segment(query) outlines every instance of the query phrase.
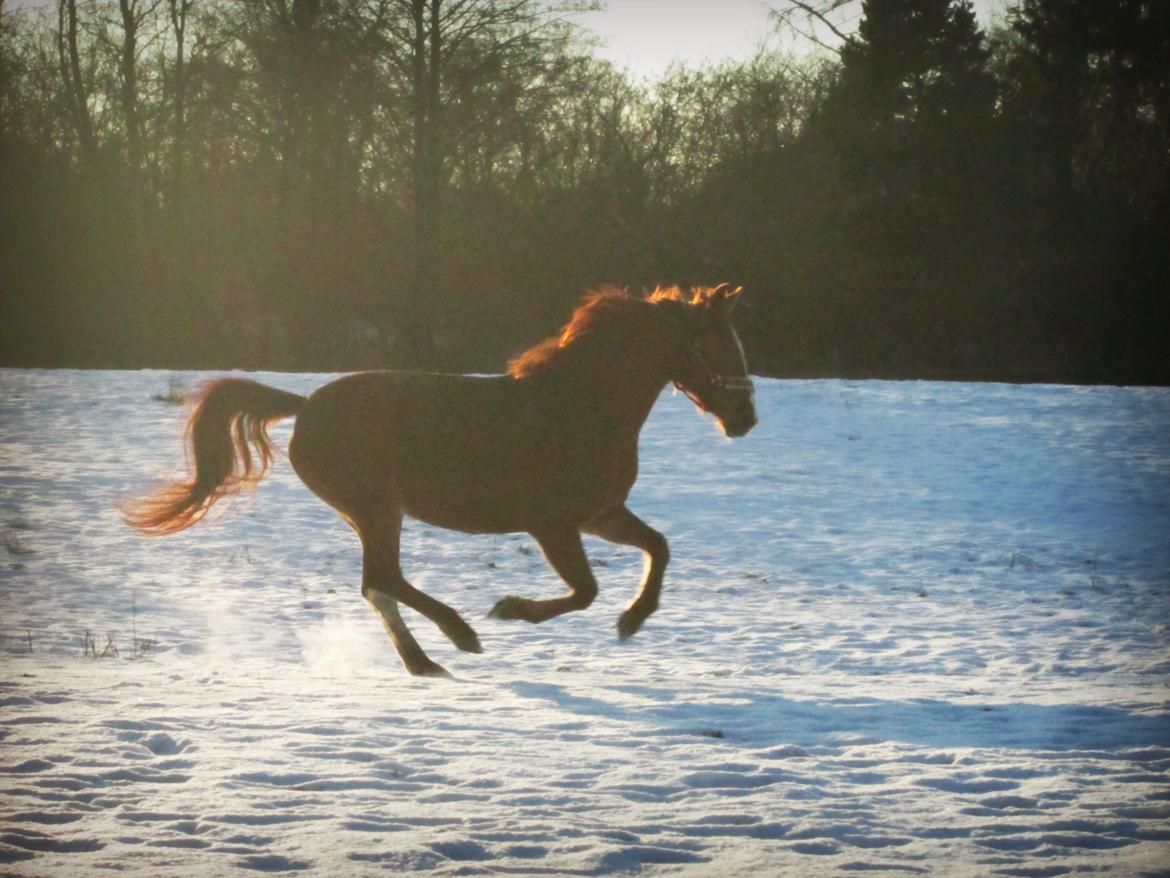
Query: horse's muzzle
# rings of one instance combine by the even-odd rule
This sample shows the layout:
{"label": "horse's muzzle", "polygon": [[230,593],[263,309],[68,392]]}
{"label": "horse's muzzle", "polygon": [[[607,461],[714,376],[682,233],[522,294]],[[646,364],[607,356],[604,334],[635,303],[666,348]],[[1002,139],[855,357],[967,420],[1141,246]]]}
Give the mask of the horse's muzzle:
{"label": "horse's muzzle", "polygon": [[725,434],[730,438],[738,438],[745,435],[756,426],[758,420],[754,405],[750,401],[738,406],[725,416],[720,418],[720,423]]}

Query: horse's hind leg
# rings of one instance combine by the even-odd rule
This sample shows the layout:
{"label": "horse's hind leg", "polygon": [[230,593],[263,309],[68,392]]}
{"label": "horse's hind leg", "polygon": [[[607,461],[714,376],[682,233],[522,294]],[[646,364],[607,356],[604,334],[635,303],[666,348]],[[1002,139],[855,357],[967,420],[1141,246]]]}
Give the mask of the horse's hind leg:
{"label": "horse's hind leg", "polygon": [[450,676],[446,670],[427,656],[408,629],[399,612],[397,601],[378,589],[368,589],[365,593],[366,598],[378,613],[407,671],[414,676]]}
{"label": "horse's hind leg", "polygon": [[597,593],[597,585],[589,566],[581,541],[580,533],[574,528],[566,527],[533,534],[551,565],[572,590],[570,594],[559,598],[544,600],[535,600],[512,596],[505,597],[496,603],[489,615],[502,619],[517,619],[537,623],[570,611],[585,609],[591,604]]}
{"label": "horse's hind leg", "polygon": [[621,615],[617,624],[619,639],[624,641],[638,631],[644,622],[658,607],[664,572],[669,559],[669,549],[665,537],[645,523],[623,506],[602,517],[587,524],[583,529],[587,532],[616,543],[638,547],[645,552],[646,563],[642,584],[636,597]]}
{"label": "horse's hind leg", "polygon": [[435,623],[461,650],[478,653],[482,651],[476,633],[454,609],[414,588],[403,576],[399,564],[399,551],[402,515],[392,515],[374,521],[354,522],[363,546],[363,569],[362,592],[380,615],[408,671],[413,674],[444,674],[445,670],[428,657],[408,630],[398,611],[397,604],[401,603],[414,609]]}

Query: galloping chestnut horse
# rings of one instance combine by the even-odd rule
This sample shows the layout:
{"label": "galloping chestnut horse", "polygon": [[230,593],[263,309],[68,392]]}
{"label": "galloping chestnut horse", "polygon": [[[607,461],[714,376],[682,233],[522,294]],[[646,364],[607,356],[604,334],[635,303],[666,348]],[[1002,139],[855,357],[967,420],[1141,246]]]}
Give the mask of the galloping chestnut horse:
{"label": "galloping chestnut horse", "polygon": [[548,601],[504,596],[489,615],[535,623],[590,605],[598,589],[582,546],[582,532],[642,549],[648,560],[639,592],[617,622],[620,639],[630,638],[657,607],[669,550],[665,538],[626,508],[625,501],[637,476],[637,435],[665,384],[672,381],[702,409],[714,413],[727,437],[741,437],[755,425],[754,390],[730,316],[739,289],[696,287],[688,298],[675,286],[640,299],[615,289],[588,294],[561,332],[510,362],[508,375],[484,377],[385,371],[351,374],[319,388],[307,398],[244,379],[223,378],[200,390],[185,435],[194,472],[188,481],[170,486],[124,509],[126,521],[147,534],[170,534],[198,522],[219,498],[255,484],[267,470],[275,453],[266,426],[284,417],[297,416],[288,456],[299,478],[357,531],[363,548],[362,594],[379,614],[407,670],[413,675],[447,673],[424,653],[399,615],[399,601],[430,619],[463,651],[481,652],[477,635],[457,611],[411,586],[399,566],[400,533],[405,514],[443,528],[473,533],[530,532],[571,593]]}

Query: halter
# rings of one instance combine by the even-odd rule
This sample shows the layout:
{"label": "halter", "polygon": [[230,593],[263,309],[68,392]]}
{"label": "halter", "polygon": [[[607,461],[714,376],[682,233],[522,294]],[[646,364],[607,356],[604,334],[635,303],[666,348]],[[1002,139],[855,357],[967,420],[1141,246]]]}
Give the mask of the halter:
{"label": "halter", "polygon": [[[713,368],[700,349],[696,347],[690,347],[689,350],[705,372],[704,384],[713,389],[734,392],[754,392],[754,387],[749,376],[726,375],[718,372]],[[672,380],[673,385],[693,402],[701,411],[710,412],[709,408],[696,393],[677,380]]]}

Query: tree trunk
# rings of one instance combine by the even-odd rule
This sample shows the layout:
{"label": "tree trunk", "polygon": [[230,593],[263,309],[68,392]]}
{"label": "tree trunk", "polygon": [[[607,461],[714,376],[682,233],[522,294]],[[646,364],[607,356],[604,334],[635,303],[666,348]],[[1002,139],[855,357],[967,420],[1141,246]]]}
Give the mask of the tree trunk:
{"label": "tree trunk", "polygon": [[172,178],[174,192],[181,192],[184,185],[187,155],[187,131],[186,108],[187,89],[186,50],[185,40],[188,14],[195,0],[168,0],[170,17],[175,40],[175,52],[173,76],[172,133]]}
{"label": "tree trunk", "polygon": [[441,0],[412,0],[412,85],[414,104],[412,142],[413,209],[414,219],[414,268],[415,321],[410,333],[414,355],[420,366],[433,365],[436,352],[435,336],[437,310],[436,293],[438,248],[437,243],[441,158],[438,154],[438,115],[441,104],[441,30],[439,16]]}
{"label": "tree trunk", "polygon": [[139,109],[138,77],[137,64],[139,16],[138,11],[138,0],[118,0],[123,32],[119,63],[119,70],[121,78],[120,97],[126,127],[127,147],[127,161],[133,174],[143,171],[143,158],[141,120]]}
{"label": "tree trunk", "polygon": [[96,141],[88,104],[88,96],[82,78],[78,34],[79,26],[76,0],[58,0],[58,17],[57,44],[60,72],[66,93],[66,100],[72,125],[78,140],[81,160],[85,164],[92,164],[96,156]]}

